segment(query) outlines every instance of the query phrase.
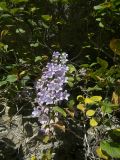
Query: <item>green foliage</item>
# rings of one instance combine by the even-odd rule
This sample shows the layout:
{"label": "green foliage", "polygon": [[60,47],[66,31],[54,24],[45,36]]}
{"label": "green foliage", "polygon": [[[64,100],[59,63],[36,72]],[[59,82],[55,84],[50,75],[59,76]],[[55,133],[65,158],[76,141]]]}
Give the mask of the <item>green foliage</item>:
{"label": "green foliage", "polygon": [[61,108],[57,106],[55,107],[53,107],[53,109],[54,111],[59,113],[65,117],[66,117],[66,112]]}
{"label": "green foliage", "polygon": [[120,158],[120,144],[112,142],[106,141],[102,141],[100,144],[101,149],[104,151],[113,158]]}
{"label": "green foliage", "polygon": [[[69,62],[68,63],[69,70],[67,74],[68,78],[68,83],[66,87],[71,96],[67,103],[63,102],[58,106],[54,107],[53,111],[60,114],[64,123],[70,125],[71,133],[77,137],[78,137],[82,134],[82,140],[92,129],[96,132],[93,140],[96,144],[100,144],[98,157],[106,159],[110,156],[114,158],[120,158],[120,143],[115,141],[112,137],[111,134],[118,138],[118,131],[111,131],[111,128],[117,129],[116,124],[119,125],[119,121],[120,87],[120,39],[119,35],[120,27],[120,1],[118,0],[103,1],[65,0],[41,0],[36,1],[20,0],[1,0],[0,5],[0,80],[1,98],[5,100],[10,108],[9,114],[12,118],[16,113],[19,114],[30,116],[32,112],[35,97],[34,86],[37,79],[40,78],[42,70],[51,57],[53,51],[64,51],[68,53]],[[92,144],[92,140],[89,142],[84,138],[84,144],[80,149],[86,150],[86,155],[92,159],[90,152],[87,153],[88,150],[92,152],[96,156],[94,152],[96,147],[99,147]],[[51,159],[52,151],[48,149],[43,155],[43,159]],[[73,126],[79,126],[79,124],[82,128],[77,136],[72,129]],[[47,144],[48,140],[46,136],[45,143]],[[112,141],[107,141],[112,139]],[[106,153],[104,157],[104,152]]]}

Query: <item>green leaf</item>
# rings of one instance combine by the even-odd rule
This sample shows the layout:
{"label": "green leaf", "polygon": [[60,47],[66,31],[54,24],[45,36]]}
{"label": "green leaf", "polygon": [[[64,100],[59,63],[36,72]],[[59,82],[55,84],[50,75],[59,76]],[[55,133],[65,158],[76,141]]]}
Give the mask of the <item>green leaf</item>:
{"label": "green leaf", "polygon": [[99,22],[99,27],[104,28],[104,24],[101,22]]}
{"label": "green leaf", "polygon": [[100,96],[92,96],[90,99],[95,102],[100,102],[102,99],[102,97]]}
{"label": "green leaf", "polygon": [[43,60],[42,59],[42,57],[41,56],[37,56],[36,58],[35,56],[35,62]]}
{"label": "green leaf", "polygon": [[95,110],[89,109],[91,110],[87,110],[86,115],[86,116],[90,117],[94,115],[95,114]]}
{"label": "green leaf", "polygon": [[111,2],[106,2],[101,4],[93,7],[95,8],[93,9],[98,10],[103,10],[107,8],[110,8],[111,6]]}
{"label": "green leaf", "polygon": [[74,85],[74,83],[69,81],[67,82],[70,87],[72,88]]}
{"label": "green leaf", "polygon": [[15,4],[23,2],[28,2],[28,0],[11,0],[12,3],[17,3]]}
{"label": "green leaf", "polygon": [[101,91],[103,89],[101,88],[97,85],[93,86],[95,87],[88,87],[87,91],[89,92],[94,91]]}
{"label": "green leaf", "polygon": [[31,47],[35,47],[35,48],[39,46],[39,43],[37,42],[35,43],[31,43],[30,45]]}
{"label": "green leaf", "polygon": [[75,102],[72,98],[71,100],[68,101],[68,107],[72,108],[74,106]]}
{"label": "green leaf", "polygon": [[99,124],[98,123],[94,118],[91,118],[90,121],[90,125],[91,127],[95,127]]}
{"label": "green leaf", "polygon": [[70,76],[69,78],[68,76],[68,81],[73,82],[74,81],[74,77]]}
{"label": "green leaf", "polygon": [[97,61],[101,66],[102,67],[105,69],[108,67],[108,62],[98,57],[97,56]]}
{"label": "green leaf", "polygon": [[71,64],[68,64],[69,69],[69,73],[71,73],[76,72],[76,68]]}
{"label": "green leaf", "polygon": [[0,81],[0,86],[2,86],[6,84],[8,82],[6,81]]}
{"label": "green leaf", "polygon": [[102,141],[101,143],[100,141],[100,146],[103,151],[104,151],[113,158],[120,158],[120,144],[112,142],[106,141]]}
{"label": "green leaf", "polygon": [[17,30],[16,28],[16,33],[23,33],[21,34],[25,33],[25,30],[21,29],[23,28],[18,28]]}
{"label": "green leaf", "polygon": [[59,112],[60,113],[65,117],[66,117],[66,112],[61,108],[57,106],[55,107],[53,107],[53,109],[55,112]]}
{"label": "green leaf", "polygon": [[119,105],[113,104],[109,102],[105,101],[102,103],[101,109],[103,113],[107,113],[108,114],[113,112],[113,110],[118,109]]}
{"label": "green leaf", "polygon": [[6,2],[0,2],[0,11],[7,10]]}
{"label": "green leaf", "polygon": [[43,20],[47,21],[51,21],[52,20],[52,16],[48,15],[42,15],[41,18],[42,16]]}
{"label": "green leaf", "polygon": [[11,83],[15,82],[16,80],[17,82],[17,75],[13,75],[15,74],[11,75],[8,75],[6,81],[7,81]]}

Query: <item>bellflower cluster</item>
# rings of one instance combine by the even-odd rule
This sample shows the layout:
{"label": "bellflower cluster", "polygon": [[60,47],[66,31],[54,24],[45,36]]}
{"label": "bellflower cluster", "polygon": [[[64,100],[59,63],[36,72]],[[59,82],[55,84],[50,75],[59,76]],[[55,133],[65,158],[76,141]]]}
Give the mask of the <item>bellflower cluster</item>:
{"label": "bellflower cluster", "polygon": [[[53,52],[52,59],[50,63],[47,63],[46,67],[43,69],[43,73],[40,80],[39,78],[36,84],[37,97],[36,100],[38,107],[33,109],[35,110],[32,113],[34,117],[38,117],[41,124],[42,124],[41,129],[42,129],[46,132],[44,133],[48,133],[51,131],[50,128],[45,127],[48,126],[53,123],[55,123],[58,121],[57,114],[58,113],[55,113],[54,118],[51,119],[52,105],[56,105],[57,104],[63,100],[68,100],[69,95],[67,92],[67,90],[64,90],[64,84],[68,82],[67,81],[66,72],[68,71],[68,67],[66,66],[67,58],[68,55],[65,53],[60,54],[59,52]],[[54,129],[52,128],[51,128],[52,130]]]}

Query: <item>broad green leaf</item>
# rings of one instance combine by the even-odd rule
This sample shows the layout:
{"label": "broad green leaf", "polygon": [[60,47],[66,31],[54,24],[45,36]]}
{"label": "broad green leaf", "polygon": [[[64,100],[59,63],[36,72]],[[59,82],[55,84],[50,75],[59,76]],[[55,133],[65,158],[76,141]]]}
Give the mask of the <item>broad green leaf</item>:
{"label": "broad green leaf", "polygon": [[92,109],[88,110],[86,113],[86,116],[90,117],[94,115],[95,114],[95,110],[90,110]]}
{"label": "broad green leaf", "polygon": [[101,143],[100,141],[100,146],[103,151],[104,151],[113,158],[120,158],[120,144],[118,143],[111,142],[107,141],[102,141]]}
{"label": "broad green leaf", "polygon": [[100,96],[92,96],[90,99],[95,102],[100,102],[102,99],[102,97]]}
{"label": "broad green leaf", "polygon": [[111,102],[104,101],[102,104],[101,109],[103,113],[108,113],[108,114],[113,112],[113,110],[115,110],[119,108],[119,105],[110,103]]}
{"label": "broad green leaf", "polygon": [[98,122],[93,118],[91,119],[90,120],[90,126],[93,127],[97,126],[98,124]]}
{"label": "broad green leaf", "polygon": [[15,80],[16,82],[18,78],[17,75],[13,75],[15,74],[11,75],[8,75],[6,81],[10,82],[11,83],[15,82]]}
{"label": "broad green leaf", "polygon": [[55,107],[53,107],[53,109],[55,112],[59,112],[60,113],[65,117],[66,117],[66,112],[61,108],[57,106]]}

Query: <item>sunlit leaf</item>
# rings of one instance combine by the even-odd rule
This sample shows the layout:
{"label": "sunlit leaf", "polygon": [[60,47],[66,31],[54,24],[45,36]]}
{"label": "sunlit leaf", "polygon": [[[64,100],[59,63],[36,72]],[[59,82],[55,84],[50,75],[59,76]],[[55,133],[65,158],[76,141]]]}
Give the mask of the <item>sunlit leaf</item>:
{"label": "sunlit leaf", "polygon": [[7,81],[11,83],[15,82],[15,80],[16,82],[18,78],[17,75],[13,75],[15,74],[11,75],[8,75],[7,77]]}
{"label": "sunlit leaf", "polygon": [[21,77],[22,76],[26,74],[26,73],[25,69],[24,71],[20,72],[19,76]]}
{"label": "sunlit leaf", "polygon": [[97,121],[93,118],[91,119],[90,120],[90,126],[93,127],[94,127],[98,125]]}
{"label": "sunlit leaf", "polygon": [[77,109],[82,110],[80,111],[84,112],[86,108],[85,108],[84,104],[80,104],[80,102],[77,106]]}
{"label": "sunlit leaf", "polygon": [[72,88],[74,85],[74,83],[69,81],[67,83],[69,86],[70,87]]}
{"label": "sunlit leaf", "polygon": [[73,82],[74,81],[74,77],[70,76],[69,75],[68,80],[69,82]]}
{"label": "sunlit leaf", "polygon": [[102,99],[102,97],[100,96],[92,96],[90,99],[95,102],[100,102]]}
{"label": "sunlit leaf", "polygon": [[109,159],[107,155],[106,157],[105,153],[104,155],[100,147],[99,146],[96,150],[96,152],[99,158],[101,158],[105,160],[108,160]]}
{"label": "sunlit leaf", "polygon": [[41,17],[46,21],[51,21],[52,20],[52,16],[48,15],[42,15]]}
{"label": "sunlit leaf", "polygon": [[74,65],[70,64],[68,64],[69,69],[69,73],[77,72],[76,71],[76,67],[75,69]]}
{"label": "sunlit leaf", "polygon": [[94,102],[95,101],[91,100],[91,98],[85,98],[85,104],[93,104]]}
{"label": "sunlit leaf", "polygon": [[98,10],[102,10],[108,8],[110,8],[112,4],[110,3],[112,2],[106,2],[101,4],[93,7],[95,8],[93,9]]}
{"label": "sunlit leaf", "polygon": [[85,115],[89,117],[94,115],[95,114],[95,110],[89,110],[85,113],[87,114]]}
{"label": "sunlit leaf", "polygon": [[21,29],[23,28],[18,28],[17,30],[16,28],[16,33],[21,33],[21,34],[25,33],[25,30]]}

